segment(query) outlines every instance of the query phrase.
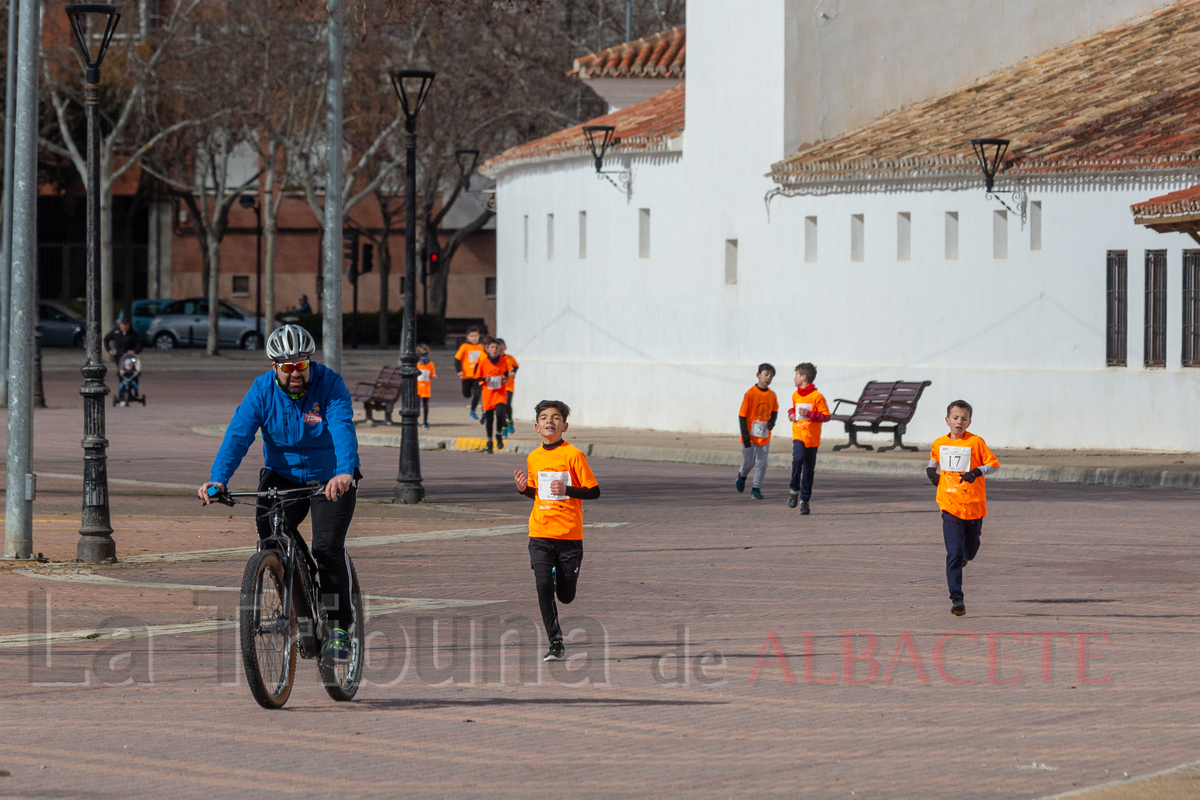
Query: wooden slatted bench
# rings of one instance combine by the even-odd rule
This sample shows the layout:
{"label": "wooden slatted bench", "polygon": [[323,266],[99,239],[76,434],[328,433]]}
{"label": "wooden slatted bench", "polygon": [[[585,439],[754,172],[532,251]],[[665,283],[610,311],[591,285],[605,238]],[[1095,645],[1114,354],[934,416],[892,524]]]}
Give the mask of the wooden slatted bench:
{"label": "wooden slatted bench", "polygon": [[[892,433],[894,437],[893,445],[878,448],[877,453],[895,449],[917,451],[918,447],[902,445],[902,437],[915,412],[919,400],[924,390],[932,382],[885,382],[871,381],[866,384],[857,402],[837,398],[830,419],[843,422],[849,437],[848,444],[833,447],[834,452],[854,446],[871,451],[875,448],[857,442],[858,432],[879,433]],[[838,405],[854,403],[854,411],[849,414],[837,414]]]}
{"label": "wooden slatted bench", "polygon": [[[352,393],[352,401],[362,402],[367,421],[373,426],[379,424],[398,424],[393,418],[393,410],[400,397],[402,384],[399,366],[385,366],[381,370],[375,382],[358,381]],[[373,416],[373,411],[381,411],[384,415],[384,420],[376,420]]]}

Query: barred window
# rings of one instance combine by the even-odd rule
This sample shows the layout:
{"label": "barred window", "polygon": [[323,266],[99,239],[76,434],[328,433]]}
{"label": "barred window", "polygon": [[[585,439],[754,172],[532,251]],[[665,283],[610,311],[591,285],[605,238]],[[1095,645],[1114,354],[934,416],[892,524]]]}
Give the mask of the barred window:
{"label": "barred window", "polygon": [[1200,367],[1200,250],[1186,250],[1183,254],[1183,300],[1182,357],[1181,362],[1183,367]]}
{"label": "barred window", "polygon": [[1167,267],[1166,250],[1147,250],[1145,254],[1145,316],[1144,339],[1144,366],[1148,368],[1165,367],[1167,292],[1166,279]]}
{"label": "barred window", "polygon": [[1111,366],[1127,366],[1127,251],[1108,251],[1107,258],[1107,332],[1106,365]]}

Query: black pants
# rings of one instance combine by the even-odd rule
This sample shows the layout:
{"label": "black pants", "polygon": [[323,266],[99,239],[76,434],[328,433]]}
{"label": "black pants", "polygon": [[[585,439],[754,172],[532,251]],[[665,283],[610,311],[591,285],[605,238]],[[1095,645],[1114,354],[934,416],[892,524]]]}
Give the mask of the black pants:
{"label": "black pants", "polygon": [[493,409],[484,411],[484,422],[487,438],[491,439],[493,435],[493,424],[495,424],[495,435],[500,438],[505,434],[507,421],[507,409],[506,405],[501,403],[496,405]]}
{"label": "black pants", "polygon": [[982,519],[965,520],[942,510],[943,532],[947,555],[946,562],[947,582],[951,599],[963,599],[962,574],[964,562],[974,559],[980,547]]}
{"label": "black pants", "polygon": [[481,398],[482,387],[476,378],[464,378],[462,381],[462,394],[465,399],[470,399],[471,403],[471,411],[475,412],[480,402]]}
{"label": "black pants", "polygon": [[[356,507],[357,481],[361,476],[356,469],[354,485],[334,503],[322,496],[290,503],[285,510],[285,520],[294,528],[307,517],[311,506],[312,518],[312,533],[311,550],[318,567],[321,590],[320,601],[332,625],[348,630],[353,621],[353,608],[350,597],[351,584],[348,559],[345,548],[345,539]],[[272,488],[293,489],[303,486],[264,468],[260,474],[259,492]],[[259,538],[270,537],[269,500],[259,497],[256,513],[256,523]]]}
{"label": "black pants", "polygon": [[790,487],[790,492],[798,492],[801,502],[808,502],[811,497],[817,456],[818,447],[807,447],[800,440],[793,440],[793,452],[792,473]]}
{"label": "black pants", "polygon": [[567,540],[530,537],[528,545],[532,568],[534,572],[540,610],[549,641],[561,641],[563,637],[561,628],[559,624],[555,597],[564,604],[570,604],[575,598],[583,552],[582,540]]}
{"label": "black pants", "polygon": [[421,397],[420,400],[423,413],[423,422],[428,425],[429,407],[429,397]]}

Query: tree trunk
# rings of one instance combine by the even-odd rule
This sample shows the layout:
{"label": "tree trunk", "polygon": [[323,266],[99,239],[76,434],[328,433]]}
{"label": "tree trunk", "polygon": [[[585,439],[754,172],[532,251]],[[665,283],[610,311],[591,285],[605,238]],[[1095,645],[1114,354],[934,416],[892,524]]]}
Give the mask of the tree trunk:
{"label": "tree trunk", "polygon": [[263,203],[268,215],[268,220],[264,226],[265,251],[263,276],[264,284],[263,290],[264,294],[263,304],[264,316],[264,336],[269,336],[275,329],[276,306],[275,283],[275,254],[277,238],[277,222],[274,215],[269,211],[270,203],[269,199]]}
{"label": "tree trunk", "polygon": [[218,337],[219,308],[220,240],[210,229],[208,236],[208,243],[206,263],[208,274],[208,281],[207,294],[209,310],[207,345],[206,354],[214,357],[219,354]]}
{"label": "tree trunk", "polygon": [[381,235],[379,249],[380,312],[379,319],[379,348],[389,348],[388,311],[388,298],[391,261],[387,219],[385,218],[384,228]]}

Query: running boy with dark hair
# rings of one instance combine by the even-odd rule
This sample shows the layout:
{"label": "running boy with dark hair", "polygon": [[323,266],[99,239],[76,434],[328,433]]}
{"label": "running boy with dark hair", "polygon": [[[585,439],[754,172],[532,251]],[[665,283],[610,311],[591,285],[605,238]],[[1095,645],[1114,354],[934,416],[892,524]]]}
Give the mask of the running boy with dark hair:
{"label": "running boy with dark hair", "polygon": [[486,453],[493,453],[493,430],[494,432],[496,449],[503,449],[506,427],[506,388],[508,376],[506,363],[500,355],[500,346],[497,340],[490,336],[485,339],[485,354],[476,364],[476,376],[480,386],[483,414],[483,421],[487,437]]}
{"label": "running boy with dark hair", "polygon": [[962,585],[962,571],[967,562],[974,559],[979,549],[983,517],[987,515],[985,478],[1001,466],[982,438],[966,431],[972,420],[972,407],[965,400],[955,400],[948,406],[946,422],[951,431],[933,442],[927,474],[931,482],[937,486],[936,500],[941,512],[946,552],[946,573],[953,614],[960,617],[966,612]]}
{"label": "running boy with dark hair", "polygon": [[810,514],[809,502],[812,492],[817,453],[821,440],[822,424],[831,418],[826,400],[813,383],[817,373],[816,367],[809,361],[796,365],[794,382],[796,387],[787,416],[792,421],[793,445],[792,473],[788,504],[789,508],[795,508],[799,500],[801,515]]}
{"label": "running boy with dark hair", "polygon": [[506,389],[506,404],[508,412],[507,435],[512,436],[515,432],[512,416],[513,402],[513,397],[515,386],[515,374],[519,368],[519,364],[513,356],[507,354],[506,349],[506,344],[503,339],[499,338],[497,340],[500,346],[500,353],[502,358],[505,362],[508,369],[508,379]]}
{"label": "running boy with dark hair", "polygon": [[549,642],[544,661],[563,661],[565,651],[555,598],[565,604],[571,603],[575,598],[583,552],[582,501],[600,498],[600,489],[583,453],[562,439],[568,427],[569,408],[564,402],[544,400],[535,406],[536,429],[543,441],[542,445],[527,456],[528,473],[517,470],[514,475],[517,491],[535,501],[529,520],[529,548],[531,567],[534,571],[540,610]]}
{"label": "running boy with dark hair", "polygon": [[431,396],[431,380],[437,378],[436,367],[432,361],[428,345],[422,343],[416,345],[415,351],[418,357],[418,379],[417,388],[423,414],[423,429],[429,429],[428,419],[429,415],[429,403]]}
{"label": "running boy with dark hair", "polygon": [[467,341],[459,347],[454,357],[457,373],[462,382],[462,393],[464,398],[470,400],[470,419],[478,419],[476,409],[481,399],[480,386],[476,378],[476,366],[484,351],[483,347],[480,343],[481,332],[479,327],[472,325],[467,329]]}
{"label": "running boy with dark hair", "polygon": [[738,473],[736,488],[739,493],[744,492],[747,474],[754,470],[751,497],[762,501],[761,484],[766,471],[771,433],[776,422],[779,407],[775,393],[768,388],[776,373],[775,368],[769,363],[759,364],[757,372],[757,383],[745,393],[739,412],[739,421],[743,451],[743,463]]}

